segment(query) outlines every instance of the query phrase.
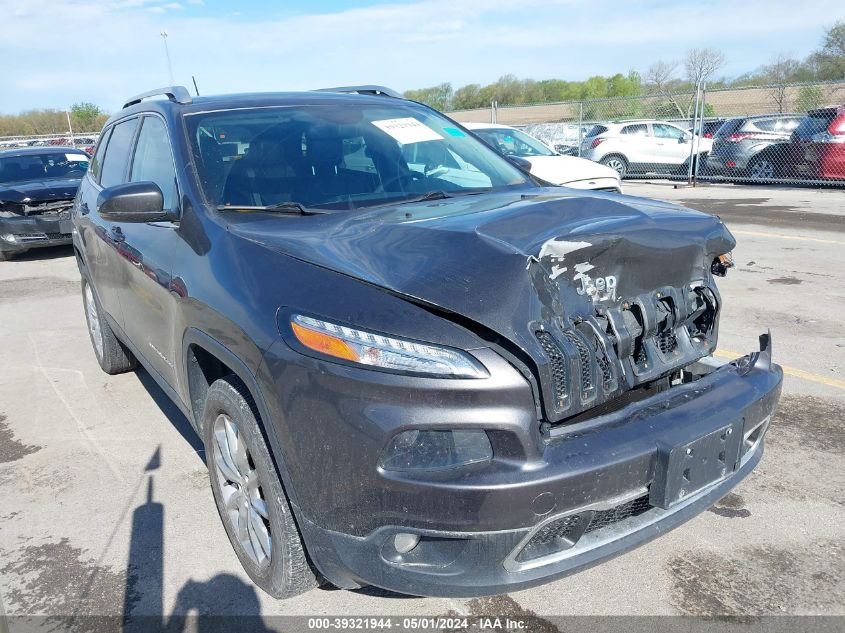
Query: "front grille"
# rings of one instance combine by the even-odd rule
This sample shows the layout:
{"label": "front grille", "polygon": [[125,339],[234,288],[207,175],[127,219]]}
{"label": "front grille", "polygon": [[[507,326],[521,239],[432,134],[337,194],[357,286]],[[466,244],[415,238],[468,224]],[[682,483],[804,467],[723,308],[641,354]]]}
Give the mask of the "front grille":
{"label": "front grille", "polygon": [[535,333],[540,344],[549,360],[549,365],[552,377],[555,402],[558,408],[563,408],[567,402],[569,390],[569,386],[567,366],[567,359],[552,336],[547,331],[541,330]]}
{"label": "front grille", "polygon": [[47,238],[51,240],[66,239],[71,239],[71,233],[46,233]]}
{"label": "front grille", "polygon": [[595,512],[585,532],[586,533],[592,532],[603,528],[628,518],[642,514],[651,508],[648,495],[646,495],[633,500],[610,509]]}
{"label": "front grille", "polygon": [[515,558],[519,562],[523,562],[552,554],[575,545],[583,534],[597,531],[629,518],[641,515],[651,509],[648,494],[606,510],[587,511],[562,517],[547,524],[537,531]]}
{"label": "front grille", "polygon": [[565,333],[568,340],[577,347],[580,365],[582,399],[588,399],[595,387],[594,385],[591,364],[591,357],[588,349],[581,337],[570,331]]}
{"label": "front grille", "polygon": [[670,330],[659,334],[655,337],[655,341],[660,352],[665,355],[671,354],[677,347],[677,340],[674,331]]}

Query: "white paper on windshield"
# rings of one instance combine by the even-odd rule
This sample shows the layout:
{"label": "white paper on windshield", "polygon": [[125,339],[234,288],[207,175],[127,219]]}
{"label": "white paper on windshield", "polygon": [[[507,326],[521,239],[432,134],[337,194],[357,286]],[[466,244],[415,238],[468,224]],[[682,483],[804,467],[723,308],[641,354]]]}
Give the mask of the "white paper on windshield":
{"label": "white paper on windshield", "polygon": [[87,162],[89,161],[88,157],[80,154],[65,154],[67,162]]}
{"label": "white paper on windshield", "polygon": [[400,143],[404,145],[435,140],[443,140],[442,136],[416,119],[411,117],[399,118],[376,121],[371,122],[377,127],[392,137]]}

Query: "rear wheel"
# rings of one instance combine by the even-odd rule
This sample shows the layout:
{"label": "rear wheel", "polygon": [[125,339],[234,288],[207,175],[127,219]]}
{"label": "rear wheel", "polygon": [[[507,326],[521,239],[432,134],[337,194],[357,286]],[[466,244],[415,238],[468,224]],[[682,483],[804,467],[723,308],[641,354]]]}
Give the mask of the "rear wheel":
{"label": "rear wheel", "polygon": [[600,164],[604,165],[613,169],[620,175],[620,179],[626,176],[628,169],[628,163],[626,159],[619,155],[611,155],[605,157],[600,160]]}
{"label": "rear wheel", "polygon": [[133,354],[118,340],[106,319],[90,283],[84,275],[82,281],[82,288],[83,302],[89,334],[96,358],[103,371],[112,375],[126,372],[132,370],[136,367],[137,362]]}
{"label": "rear wheel", "polygon": [[242,381],[233,374],[213,383],[209,389],[202,419],[206,458],[216,505],[231,543],[243,567],[255,584],[277,599],[291,597],[317,586],[316,578],[307,560],[299,532],[258,422],[258,414],[253,400]]}
{"label": "rear wheel", "polygon": [[777,175],[777,169],[771,157],[765,156],[763,157],[758,157],[752,160],[748,167],[748,175],[755,180],[769,180],[774,179]]}

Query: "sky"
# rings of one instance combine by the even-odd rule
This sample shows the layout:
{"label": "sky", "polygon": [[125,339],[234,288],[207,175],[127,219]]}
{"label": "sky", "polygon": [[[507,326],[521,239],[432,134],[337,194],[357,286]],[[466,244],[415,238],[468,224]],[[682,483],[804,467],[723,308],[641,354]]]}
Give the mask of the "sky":
{"label": "sky", "polygon": [[162,31],[166,31],[175,83],[190,86],[194,75],[201,94],[308,89],[341,85],[382,84],[401,91],[450,81],[455,88],[468,83],[488,84],[508,72],[523,78],[581,80],[592,75],[644,70],[656,59],[680,59],[688,48],[707,46],[723,50],[728,60],[720,74],[730,78],[755,69],[781,53],[802,57],[819,45],[826,27],[845,16],[843,0],[391,0],[285,0],[0,0],[0,113],[14,113],[33,108],[66,108],[78,101],[92,101],[108,111],[117,110],[128,96],[170,83]]}

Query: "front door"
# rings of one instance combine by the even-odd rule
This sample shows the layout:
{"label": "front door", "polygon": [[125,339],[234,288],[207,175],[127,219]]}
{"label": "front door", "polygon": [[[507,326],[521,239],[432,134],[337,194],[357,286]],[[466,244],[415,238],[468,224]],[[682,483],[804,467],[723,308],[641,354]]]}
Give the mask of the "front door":
{"label": "front door", "polygon": [[[120,292],[120,299],[124,314],[124,330],[137,349],[169,384],[175,385],[177,359],[175,349],[180,346],[174,339],[174,311],[178,297],[174,290],[171,274],[173,253],[179,250],[178,224],[169,221],[149,223],[121,223],[120,230],[125,250],[133,255],[127,270],[125,283]],[[176,210],[178,199],[175,168],[165,122],[157,115],[148,115],[143,117],[128,172],[129,182],[154,182],[163,192],[165,210]]]}
{"label": "front door", "polygon": [[680,166],[689,159],[692,135],[673,125],[664,123],[652,123],[654,138],[654,162],[659,166]]}

